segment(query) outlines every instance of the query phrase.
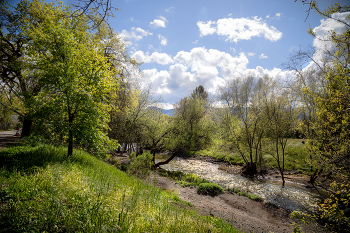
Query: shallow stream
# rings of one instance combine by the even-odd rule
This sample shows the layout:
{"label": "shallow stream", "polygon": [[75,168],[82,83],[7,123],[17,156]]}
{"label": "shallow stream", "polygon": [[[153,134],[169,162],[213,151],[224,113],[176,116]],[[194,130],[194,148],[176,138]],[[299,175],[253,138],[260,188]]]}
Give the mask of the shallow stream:
{"label": "shallow stream", "polygon": [[[282,182],[279,180],[270,178],[252,179],[246,178],[238,174],[231,174],[219,169],[219,165],[213,163],[191,159],[184,159],[175,157],[169,164],[162,165],[161,168],[171,171],[181,171],[185,173],[192,173],[206,179],[211,182],[216,183],[226,188],[238,188],[243,191],[252,193],[264,198],[266,202],[272,203],[280,207],[289,211],[300,210],[308,212],[312,212],[316,211],[314,204],[321,201],[322,197],[320,192],[314,189],[310,189],[301,184],[289,182],[286,181],[285,187],[282,188]],[[163,155],[156,155],[156,162],[165,160],[167,157]]]}

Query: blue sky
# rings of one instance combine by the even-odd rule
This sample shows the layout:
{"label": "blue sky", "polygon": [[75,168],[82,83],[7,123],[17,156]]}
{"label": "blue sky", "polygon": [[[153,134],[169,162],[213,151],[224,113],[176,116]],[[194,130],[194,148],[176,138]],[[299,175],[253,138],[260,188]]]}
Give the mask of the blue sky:
{"label": "blue sky", "polygon": [[[202,84],[207,91],[214,93],[218,86],[235,77],[242,77],[249,73],[257,77],[266,74],[279,78],[283,78],[292,73],[281,70],[281,63],[288,61],[288,57],[293,50],[301,46],[315,45],[314,39],[306,32],[310,25],[314,27],[320,26],[322,17],[313,12],[307,17],[308,6],[293,0],[254,0],[235,1],[231,0],[201,1],[182,0],[170,1],[121,0],[117,1],[112,0],[112,6],[121,9],[115,13],[116,18],[109,18],[110,26],[125,40],[129,53],[138,61],[143,63],[140,68],[143,72],[142,83],[151,85],[154,92],[163,97],[164,108],[170,108],[182,98],[191,93],[193,89]],[[348,1],[323,0],[318,2],[320,9],[324,9],[337,2],[344,6]],[[334,24],[324,21],[323,32],[333,29]],[[77,3],[77,0],[65,0],[66,4]]]}
{"label": "blue sky", "polygon": [[[154,91],[163,96],[164,107],[170,108],[172,103],[176,102],[191,92],[197,85],[202,85],[213,94],[218,86],[235,77],[241,77],[249,73],[257,76],[268,74],[280,79],[289,74],[281,70],[281,64],[287,61],[292,50],[302,46],[313,45],[313,38],[306,32],[310,25],[315,27],[320,25],[322,17],[313,12],[307,17],[308,6],[294,0],[256,1],[249,0],[241,1],[149,1],[135,0],[133,1],[119,1],[112,4],[122,10],[116,13],[116,17],[110,21],[112,27],[122,36],[129,37],[128,50],[139,62],[143,61],[141,68],[143,72],[143,82],[151,84]],[[338,1],[318,1],[320,9],[324,9]],[[347,1],[339,1],[343,6]]]}

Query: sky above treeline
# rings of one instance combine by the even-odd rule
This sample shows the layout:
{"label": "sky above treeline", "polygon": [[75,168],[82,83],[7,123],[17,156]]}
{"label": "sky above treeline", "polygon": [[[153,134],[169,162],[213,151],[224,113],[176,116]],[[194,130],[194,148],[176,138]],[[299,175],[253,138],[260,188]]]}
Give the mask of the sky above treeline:
{"label": "sky above treeline", "polygon": [[[112,6],[121,10],[115,12],[115,18],[109,18],[110,25],[123,39],[130,55],[138,61],[144,63],[140,66],[143,73],[142,82],[146,85],[150,85],[156,94],[162,96],[162,107],[166,109],[172,108],[173,104],[192,92],[197,86],[202,85],[209,93],[214,94],[219,86],[230,80],[250,74],[257,77],[267,74],[279,79],[284,79],[294,74],[289,71],[283,70],[282,63],[287,62],[290,55],[301,47],[316,46],[316,51],[321,50],[324,45],[319,41],[314,40],[307,32],[309,26],[316,28],[317,35],[322,35],[330,30],[344,31],[345,27],[338,24],[333,20],[326,19],[312,11],[307,15],[308,6],[299,1],[289,0],[245,0],[237,1],[233,0],[199,1],[184,0],[168,1],[122,0],[116,1],[112,0]],[[336,3],[346,5],[349,1],[318,0],[319,8],[323,10]],[[79,0],[65,0],[65,4],[77,4]],[[343,20],[348,13],[336,15]],[[12,5],[19,1],[10,1]]]}

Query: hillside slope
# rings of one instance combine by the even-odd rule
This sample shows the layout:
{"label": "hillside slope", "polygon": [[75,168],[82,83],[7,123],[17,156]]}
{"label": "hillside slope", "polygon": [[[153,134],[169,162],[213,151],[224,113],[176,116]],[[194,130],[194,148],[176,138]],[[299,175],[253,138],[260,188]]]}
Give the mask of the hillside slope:
{"label": "hillside slope", "polygon": [[220,218],[204,217],[197,212],[182,207],[177,202],[178,198],[169,195],[156,187],[146,184],[142,181],[123,172],[95,157],[85,152],[76,150],[72,158],[66,159],[67,152],[65,148],[48,145],[42,145],[30,146],[26,145],[11,148],[0,152],[1,167],[0,172],[0,182],[1,186],[0,195],[0,231],[23,232],[35,231],[66,232],[239,232]]}

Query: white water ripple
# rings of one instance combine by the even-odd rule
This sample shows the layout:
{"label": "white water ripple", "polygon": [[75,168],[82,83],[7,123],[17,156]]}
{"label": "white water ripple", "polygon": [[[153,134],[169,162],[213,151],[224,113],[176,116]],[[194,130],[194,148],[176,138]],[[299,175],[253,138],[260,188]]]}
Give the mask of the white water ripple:
{"label": "white water ripple", "polygon": [[[272,203],[280,207],[289,211],[299,210],[303,211],[312,212],[316,211],[315,203],[321,201],[321,197],[319,193],[313,189],[309,189],[297,184],[289,182],[286,182],[285,187],[282,188],[282,184],[279,180],[265,179],[249,179],[240,175],[230,174],[224,171],[218,169],[219,165],[208,162],[198,160],[177,158],[176,157],[168,164],[160,166],[162,168],[171,171],[181,171],[185,173],[192,173],[206,179],[211,182],[216,183],[226,188],[238,188],[243,191],[252,193],[264,198],[267,202]],[[160,159],[155,159],[157,163]]]}

